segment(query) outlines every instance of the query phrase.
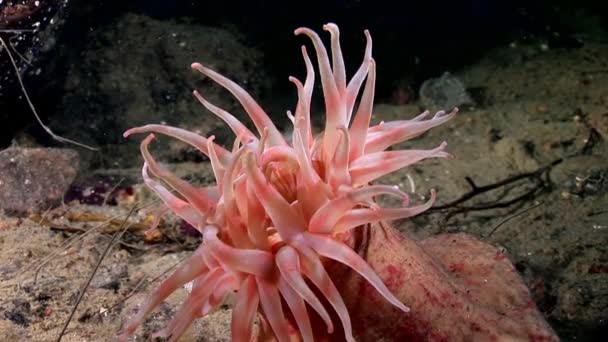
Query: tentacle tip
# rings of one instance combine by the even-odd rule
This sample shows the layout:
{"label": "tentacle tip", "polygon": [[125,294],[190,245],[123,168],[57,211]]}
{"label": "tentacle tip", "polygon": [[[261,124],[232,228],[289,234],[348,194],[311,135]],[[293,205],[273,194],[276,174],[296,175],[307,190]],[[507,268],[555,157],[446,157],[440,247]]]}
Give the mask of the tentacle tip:
{"label": "tentacle tip", "polygon": [[332,34],[336,34],[340,32],[339,31],[338,26],[334,23],[330,22],[328,23],[327,23],[322,26],[323,30],[328,31]]}
{"label": "tentacle tip", "polygon": [[195,70],[199,70],[200,72],[200,69],[204,68],[202,64],[198,62],[195,62],[191,64],[191,68]]}
{"label": "tentacle tip", "polygon": [[295,77],[291,76],[288,79],[289,81],[295,85],[298,90],[302,90],[304,86],[303,85],[300,80]]}
{"label": "tentacle tip", "polygon": [[152,133],[151,133],[142,141],[142,145],[147,145],[151,143],[151,141],[155,139],[155,135]]}
{"label": "tentacle tip", "polygon": [[440,153],[440,156],[445,158],[448,159],[453,159],[454,157],[454,155],[446,151],[445,151],[448,145],[446,141],[444,141],[437,147],[437,151],[441,152]]}
{"label": "tentacle tip", "polygon": [[131,134],[135,133],[133,131],[133,129],[130,129],[128,130],[123,133],[123,137],[126,138],[128,138]]}

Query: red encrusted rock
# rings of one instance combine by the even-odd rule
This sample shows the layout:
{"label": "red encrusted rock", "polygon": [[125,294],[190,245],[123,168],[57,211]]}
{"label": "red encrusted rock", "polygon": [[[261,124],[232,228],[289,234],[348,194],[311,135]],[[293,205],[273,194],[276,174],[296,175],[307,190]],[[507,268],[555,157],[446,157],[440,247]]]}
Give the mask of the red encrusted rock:
{"label": "red encrusted rock", "polygon": [[59,203],[78,172],[79,156],[75,150],[51,148],[10,148],[0,152],[0,208],[6,212],[17,213],[25,213],[31,211],[42,210]]}
{"label": "red encrusted rock", "polygon": [[388,303],[360,276],[344,266],[331,262],[326,265],[349,310],[357,341],[555,341],[559,340],[538,310],[526,286],[504,253],[492,246],[465,234],[445,234],[418,241],[399,232],[387,225],[382,224],[367,228],[359,229],[350,242],[353,247],[374,269],[391,291],[412,310],[408,313],[403,313]]}

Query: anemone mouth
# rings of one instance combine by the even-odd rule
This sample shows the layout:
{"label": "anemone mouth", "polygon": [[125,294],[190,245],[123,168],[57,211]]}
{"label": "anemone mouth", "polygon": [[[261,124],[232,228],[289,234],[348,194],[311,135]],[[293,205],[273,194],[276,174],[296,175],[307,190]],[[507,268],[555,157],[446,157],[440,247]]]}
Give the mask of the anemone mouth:
{"label": "anemone mouth", "polygon": [[273,186],[286,201],[291,204],[297,200],[297,167],[294,171],[293,165],[281,165],[285,163],[269,163],[263,171],[270,185]]}
{"label": "anemone mouth", "polygon": [[[354,341],[348,309],[324,266],[325,259],[344,264],[367,280],[385,300],[406,313],[409,309],[395,297],[367,262],[338,237],[358,227],[383,220],[393,220],[413,216],[428,209],[436,198],[433,190],[429,202],[411,207],[407,194],[393,186],[372,184],[377,178],[428,158],[446,158],[445,143],[431,150],[386,150],[391,146],[416,136],[452,118],[457,111],[447,114],[441,112],[426,121],[424,113],[413,119],[378,124],[370,127],[375,87],[375,63],[371,55],[372,42],[369,32],[365,31],[366,47],[361,66],[347,83],[337,25],[329,23],[322,28],[331,34],[331,59],[319,36],[311,29],[299,28],[294,33],[308,36],[315,47],[327,115],[323,133],[313,137],[310,116],[311,101],[315,72],[305,47],[301,50],[306,67],[306,79],[304,83],[293,77],[288,78],[296,86],[298,97],[295,114],[288,113],[294,127],[291,141],[286,141],[259,104],[239,85],[199,63],[192,64],[192,68],[212,79],[232,93],[248,114],[257,129],[256,135],[230,113],[209,103],[197,90],[193,94],[202,105],[225,122],[237,136],[231,150],[215,144],[214,137],[206,138],[179,128],[160,125],[148,125],[131,129],[123,134],[150,133],[141,143],[141,152],[145,161],[142,171],[143,182],[162,199],[165,207],[201,231],[204,239],[198,250],[155,290],[124,330],[123,339],[133,334],[146,315],[182,285],[192,282],[192,290],[170,324],[160,334],[176,340],[193,321],[217,308],[229,293],[236,292],[235,305],[232,314],[231,332],[233,340],[251,340],[253,320],[257,312],[263,317],[278,341],[288,341],[295,335],[308,342],[314,340],[308,314],[311,309],[322,318],[331,334],[334,325],[327,310],[332,310],[337,314],[347,340]],[[216,181],[215,185],[201,188],[188,183],[157,163],[148,148],[154,138],[153,132],[168,135],[193,146],[209,157]],[[402,208],[382,208],[375,203],[378,196],[391,196],[402,200]],[[326,308],[321,299],[331,306]]]}

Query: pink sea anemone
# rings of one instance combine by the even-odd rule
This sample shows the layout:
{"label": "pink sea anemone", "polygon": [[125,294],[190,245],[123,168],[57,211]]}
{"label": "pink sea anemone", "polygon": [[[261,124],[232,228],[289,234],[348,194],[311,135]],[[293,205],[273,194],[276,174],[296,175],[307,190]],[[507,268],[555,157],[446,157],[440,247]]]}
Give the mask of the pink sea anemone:
{"label": "pink sea anemone", "polygon": [[[261,107],[237,84],[199,63],[192,64],[192,68],[209,77],[230,91],[242,105],[255,125],[258,135],[252,132],[231,114],[213,105],[195,90],[194,95],[206,108],[227,123],[236,136],[232,149],[228,150],[214,143],[212,137],[206,138],[182,129],[160,125],[148,125],[128,130],[125,134],[150,133],[140,146],[145,161],[142,171],[144,181],[162,200],[165,206],[201,232],[203,241],[198,250],[153,292],[133,319],[124,326],[121,337],[126,338],[134,333],[147,314],[180,287],[192,282],[191,291],[169,325],[157,334],[173,341],[178,339],[194,320],[212,312],[231,294],[235,294],[231,325],[232,341],[251,341],[256,313],[260,323],[257,333],[281,341],[313,341],[319,339],[319,333],[354,342],[352,316],[343,297],[344,280],[353,275],[345,275],[341,282],[335,284],[335,275],[328,273],[328,264],[342,264],[355,273],[404,316],[409,304],[401,301],[408,295],[395,296],[364,257],[353,249],[352,239],[357,230],[374,228],[380,222],[410,217],[428,209],[436,199],[433,191],[427,203],[411,206],[407,195],[396,187],[370,184],[382,176],[427,158],[448,157],[445,143],[431,150],[385,150],[392,146],[414,137],[453,118],[457,110],[448,114],[440,111],[428,120],[428,111],[412,119],[381,123],[370,127],[376,75],[370,34],[365,31],[367,43],[362,64],[348,83],[339,41],[339,27],[330,23],[323,28],[331,34],[331,60],[319,36],[308,28],[298,28],[294,34],[309,36],[315,46],[326,109],[326,123],[322,133],[316,135],[311,126],[310,111],[315,71],[304,46],[302,52],[306,68],[305,84],[293,77],[288,78],[297,88],[298,98],[295,114],[287,113],[293,125],[292,141],[288,143]],[[191,185],[159,165],[147,149],[154,138],[153,133],[166,134],[195,147],[210,158],[217,184],[202,188]],[[400,208],[382,208],[374,199],[382,195],[394,196],[403,202]],[[364,80],[365,85],[357,107],[355,103]],[[349,295],[348,304],[357,295]],[[420,247],[412,246],[410,251],[417,251]],[[433,260],[428,267],[436,267]]]}

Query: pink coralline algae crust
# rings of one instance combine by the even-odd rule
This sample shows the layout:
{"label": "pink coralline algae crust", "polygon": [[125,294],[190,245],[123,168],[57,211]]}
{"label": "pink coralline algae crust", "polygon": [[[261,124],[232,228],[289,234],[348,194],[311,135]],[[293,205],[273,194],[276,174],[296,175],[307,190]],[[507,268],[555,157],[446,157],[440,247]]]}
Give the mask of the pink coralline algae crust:
{"label": "pink coralline algae crust", "polygon": [[559,340],[537,309],[525,285],[508,259],[495,257],[503,254],[495,248],[466,234],[445,234],[418,241],[384,224],[378,224],[358,230],[352,246],[374,269],[392,292],[412,309],[407,313],[402,313],[387,304],[375,293],[371,287],[341,265],[331,263],[326,265],[349,308],[357,340],[364,341],[552,341]]}
{"label": "pink coralline algae crust", "polygon": [[[442,110],[430,118],[427,111],[412,119],[371,124],[376,75],[371,36],[365,31],[366,47],[360,67],[348,82],[339,39],[339,29],[334,23],[323,27],[330,33],[331,58],[318,34],[307,28],[296,29],[295,34],[307,36],[314,44],[326,109],[324,132],[317,134],[311,125],[310,112],[315,73],[311,59],[303,46],[302,53],[306,68],[305,82],[289,77],[299,93],[295,113],[287,112],[294,129],[288,142],[270,118],[248,93],[237,84],[199,63],[193,63],[192,68],[223,86],[235,96],[254,123],[257,133],[252,132],[234,116],[210,103],[195,90],[194,95],[202,105],[224,121],[237,137],[231,149],[214,144],[213,137],[206,138],[179,128],[153,124],[131,129],[124,136],[147,133],[140,146],[145,161],[142,170],[143,181],[164,202],[158,213],[170,211],[184,220],[204,237],[200,247],[153,291],[137,312],[123,327],[119,339],[126,340],[135,333],[146,317],[170,295],[187,284],[192,288],[170,323],[152,336],[176,341],[194,321],[213,312],[230,296],[234,296],[230,337],[235,341],[419,341],[553,341],[558,339],[535,307],[526,288],[510,263],[494,248],[465,235],[442,235],[419,242],[397,232],[388,225],[388,221],[414,216],[430,208],[436,199],[434,190],[425,204],[411,205],[409,196],[396,186],[373,184],[380,177],[429,158],[449,158],[445,142],[430,150],[397,150],[389,149],[453,118],[458,110],[447,113]],[[149,149],[155,134],[169,135],[195,147],[209,158],[217,183],[204,187],[197,187],[181,179],[157,162]],[[386,208],[379,205],[378,196],[397,197],[402,204],[398,208]]]}

